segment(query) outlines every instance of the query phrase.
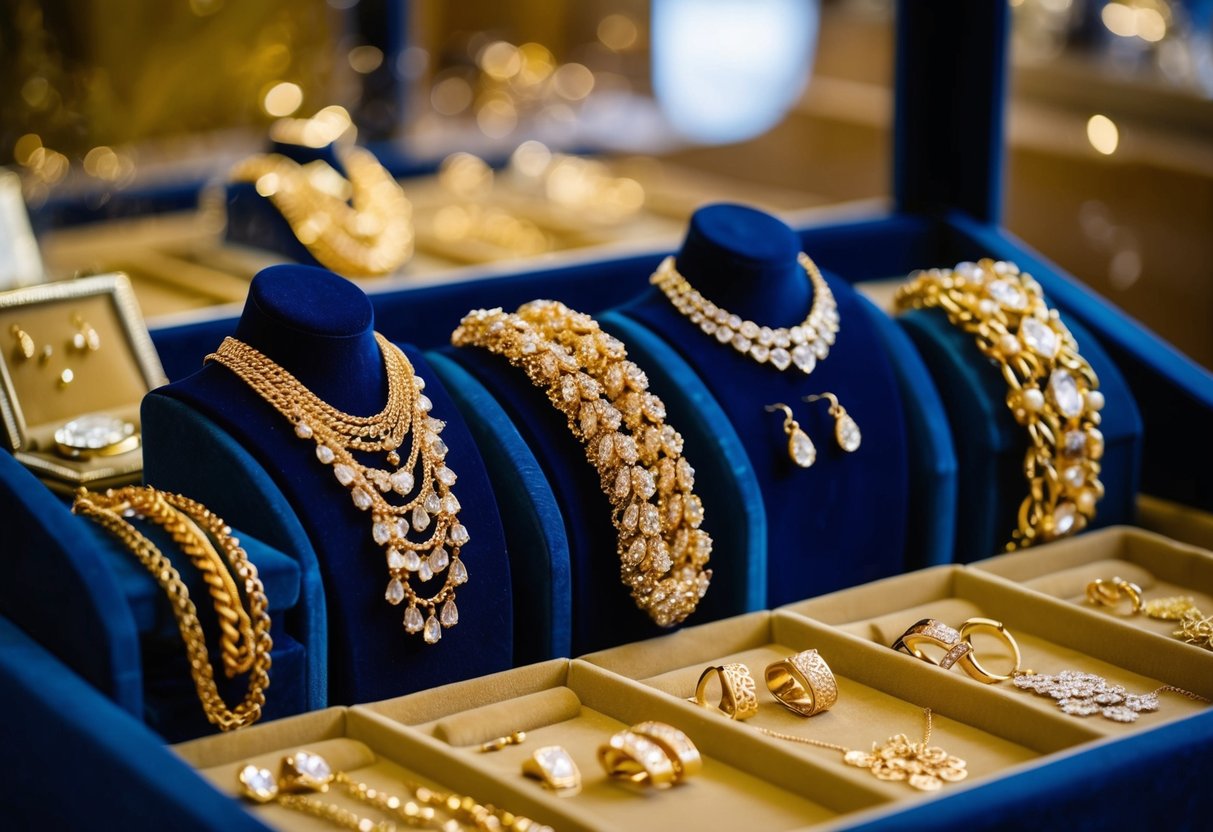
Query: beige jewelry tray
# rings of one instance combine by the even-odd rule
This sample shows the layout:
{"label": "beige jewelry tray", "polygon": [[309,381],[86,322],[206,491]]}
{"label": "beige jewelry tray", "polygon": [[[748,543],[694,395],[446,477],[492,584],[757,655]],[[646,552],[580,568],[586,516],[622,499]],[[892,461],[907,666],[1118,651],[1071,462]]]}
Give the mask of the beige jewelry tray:
{"label": "beige jewelry tray", "polygon": [[[973,563],[970,567],[1010,581],[1019,586],[1057,598],[1104,617],[1116,624],[1153,633],[1167,640],[1184,644],[1172,635],[1177,622],[1151,618],[1142,613],[1131,616],[1127,600],[1115,607],[1096,606],[1086,602],[1086,585],[1097,578],[1107,581],[1119,577],[1137,584],[1145,601],[1174,596],[1189,596],[1200,610],[1213,615],[1213,554],[1200,548],[1179,543],[1156,533],[1132,527],[1116,526],[1074,539],[1056,543],[1047,550],[1031,550],[1003,555]],[[1191,651],[1208,654],[1202,647],[1185,644]]]}
{"label": "beige jewelry tray", "polygon": [[[1209,706],[1163,692],[1160,709],[1130,724],[1064,715],[1052,700],[1016,689],[1008,682],[985,686],[955,668],[947,672],[887,647],[906,627],[927,616],[955,625],[972,615],[1000,619],[1020,642],[1024,665],[1046,674],[1069,668],[1096,673],[1139,694],[1169,683],[1213,698],[1213,654],[1114,620],[1106,613],[1063,601],[971,567],[947,565],[891,578],[783,607],[687,628],[672,634],[567,660],[553,660],[368,705],[328,709],[177,745],[175,751],[225,794],[239,795],[236,773],[249,761],[276,771],[282,756],[301,747],[325,755],[337,769],[386,792],[403,794],[406,779],[473,797],[564,830],[716,828],[742,824],[773,830],[841,828],[894,815],[925,800],[945,798],[1116,742],[1118,738],[1192,716]],[[704,771],[684,784],[660,792],[609,781],[596,759],[596,749],[616,731],[651,718],[684,730],[704,755]],[[919,742],[927,706],[934,712],[932,743],[966,760],[970,777],[930,795],[843,763],[841,752],[763,735],[759,727],[862,750],[899,733]],[[827,712],[805,719],[785,709],[764,689],[764,667],[809,647],[818,649],[838,679],[839,701]],[[1046,571],[1088,557],[1092,563],[1112,561],[1129,546],[1148,546],[1152,575],[1164,561],[1210,555],[1135,529],[1114,529],[1027,552]],[[758,682],[758,715],[742,724],[687,701],[706,666],[743,661]],[[576,796],[560,796],[521,774],[521,764],[537,747],[564,745],[582,772],[583,788]],[[282,829],[329,830],[329,823],[270,804],[247,809],[266,824]],[[479,744],[522,729],[527,740],[496,752],[480,753]],[[334,790],[320,798],[369,817],[376,813]],[[999,646],[978,641],[984,665],[1000,670]],[[720,688],[714,681],[708,692],[714,705]]]}

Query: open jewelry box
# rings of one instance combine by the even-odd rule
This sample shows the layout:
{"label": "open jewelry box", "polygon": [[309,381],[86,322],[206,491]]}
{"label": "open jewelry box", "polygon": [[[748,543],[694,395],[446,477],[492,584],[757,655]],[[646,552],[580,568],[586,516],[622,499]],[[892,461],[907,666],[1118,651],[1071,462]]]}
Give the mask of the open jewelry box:
{"label": "open jewelry box", "polygon": [[[882,470],[896,506],[890,516],[875,516],[876,501],[846,503],[849,519],[818,506],[819,532],[796,539],[785,523],[806,518],[768,512],[754,495],[772,485],[745,463],[747,440],[779,440],[778,420],[739,430],[695,363],[627,308],[666,252],[635,250],[612,258],[578,256],[505,278],[470,269],[459,282],[411,288],[390,281],[369,291],[378,329],[407,350],[448,398],[436,401],[477,447],[496,519],[482,515],[490,550],[510,555],[490,605],[464,607],[464,617],[494,615],[484,650],[456,649],[453,637],[416,686],[482,677],[384,702],[331,713],[332,631],[345,624],[326,614],[326,581],[306,529],[248,453],[167,395],[147,399],[160,429],[148,480],[190,492],[280,554],[282,621],[297,661],[274,658],[279,713],[316,712],[181,748],[198,767],[227,765],[291,745],[347,736],[450,788],[465,788],[560,824],[595,826],[575,804],[546,795],[500,758],[480,758],[437,735],[438,725],[499,703],[557,688],[571,689],[600,730],[652,715],[685,728],[719,769],[764,780],[772,823],[987,828],[1009,823],[1029,800],[1041,825],[1064,826],[1076,817],[1145,821],[1160,813],[1195,824],[1209,813],[1207,744],[1213,736],[1213,718],[1187,699],[1163,696],[1165,715],[1148,714],[1132,726],[1077,721],[1025,692],[986,687],[899,656],[871,639],[868,619],[895,616],[902,630],[919,617],[987,613],[1024,634],[1025,661],[1052,671],[1086,653],[1137,691],[1165,681],[1208,696],[1209,657],[1178,642],[968,570],[951,567],[886,579],[911,567],[974,560],[996,551],[1013,522],[977,502],[1014,506],[1024,484],[1013,472],[1022,452],[1014,426],[996,421],[1005,392],[966,339],[926,315],[895,322],[853,291],[845,321],[863,321],[883,394],[863,404],[862,373],[829,370],[852,389],[870,457],[820,467],[862,494],[859,469]],[[797,225],[798,238],[842,295],[849,284],[865,289],[917,269],[987,256],[1012,260],[1031,273],[1099,360],[1109,393],[1107,483],[1099,524],[1132,522],[1143,490],[1174,505],[1149,504],[1142,521],[1166,525],[1165,534],[1207,547],[1213,492],[1205,476],[1213,449],[1189,442],[1213,412],[1213,383],[1208,374],[998,228],[1006,8],[1000,4],[907,2],[899,18],[895,203],[888,214]],[[652,383],[697,451],[707,509],[715,522],[717,578],[701,620],[722,619],[654,642],[636,641],[656,633],[613,614],[572,616],[604,588],[575,569],[580,543],[601,531],[601,520],[575,511],[567,489],[538,463],[545,450],[510,409],[515,401],[464,356],[444,348],[458,319],[472,306],[514,306],[547,295],[592,313],[647,361]],[[0,589],[2,702],[16,715],[4,735],[41,765],[13,765],[0,790],[15,816],[78,822],[102,800],[113,823],[171,819],[180,828],[260,828],[259,821],[215,791],[141,722],[142,700],[128,694],[146,683],[136,628],[117,622],[116,548],[106,549],[13,459],[0,460],[0,517],[0,535],[15,578]],[[850,746],[916,731],[921,707],[938,712],[941,743],[973,763],[973,779],[924,802],[844,766],[830,751],[783,743],[677,701],[702,664],[739,656],[757,665],[810,645],[827,654],[846,695],[871,703],[881,716],[857,727],[852,719],[832,740]],[[186,378],[237,324],[226,318],[158,329],[152,336],[169,379]],[[208,434],[217,456],[200,469],[184,470],[172,446]],[[82,799],[65,802],[36,771],[44,763],[77,780]],[[613,674],[578,660],[491,674],[516,663],[587,653]],[[1149,800],[1121,801],[1145,771],[1155,785]],[[803,561],[797,583],[768,566],[775,557]],[[99,769],[127,778],[121,791],[91,775]],[[735,615],[795,601],[774,614]],[[59,588],[55,599],[28,591],[31,586]],[[1029,555],[1056,569],[1044,548]],[[764,401],[744,401],[759,419]],[[965,135],[957,147],[939,138]]]}

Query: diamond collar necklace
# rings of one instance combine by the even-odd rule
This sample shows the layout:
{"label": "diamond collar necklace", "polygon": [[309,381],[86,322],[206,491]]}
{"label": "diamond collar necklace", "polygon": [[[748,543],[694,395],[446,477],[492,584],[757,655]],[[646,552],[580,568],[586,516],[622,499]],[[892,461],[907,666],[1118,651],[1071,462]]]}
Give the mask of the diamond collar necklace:
{"label": "diamond collar necklace", "polygon": [[801,324],[787,328],[771,328],[743,319],[706,299],[676,269],[674,256],[667,257],[650,278],[650,282],[661,290],[681,314],[721,344],[729,344],[740,353],[761,364],[768,364],[783,372],[793,365],[807,375],[813,372],[818,362],[827,357],[840,329],[838,310],[834,296],[815,264],[805,253],[800,252],[797,259],[813,286],[813,303],[807,316]]}

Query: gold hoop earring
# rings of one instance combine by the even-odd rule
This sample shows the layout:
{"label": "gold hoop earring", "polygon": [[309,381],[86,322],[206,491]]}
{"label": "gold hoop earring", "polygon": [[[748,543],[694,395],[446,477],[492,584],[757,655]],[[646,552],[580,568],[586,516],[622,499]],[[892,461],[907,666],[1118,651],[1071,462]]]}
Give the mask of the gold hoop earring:
{"label": "gold hoop earring", "polygon": [[829,414],[835,418],[835,437],[840,448],[849,453],[853,453],[860,447],[862,436],[860,429],[854,419],[850,416],[834,394],[829,392],[805,396],[802,400],[807,403],[812,403],[822,399],[830,401]]}
{"label": "gold hoop earring", "polygon": [[788,438],[788,453],[790,458],[798,467],[805,468],[811,467],[814,463],[816,458],[816,448],[812,441],[804,432],[794,418],[790,407],[782,402],[764,406],[767,412],[782,411],[785,415],[783,428]]}

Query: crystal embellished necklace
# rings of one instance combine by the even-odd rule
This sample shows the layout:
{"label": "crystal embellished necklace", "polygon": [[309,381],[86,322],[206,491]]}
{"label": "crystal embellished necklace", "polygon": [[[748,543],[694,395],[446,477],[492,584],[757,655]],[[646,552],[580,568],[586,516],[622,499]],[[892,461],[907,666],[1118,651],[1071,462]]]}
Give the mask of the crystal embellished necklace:
{"label": "crystal embellished necklace", "polygon": [[[226,366],[293,424],[296,437],[314,443],[316,457],[348,492],[357,510],[370,512],[374,542],[383,549],[390,576],[384,598],[394,606],[408,601],[402,623],[409,634],[421,632],[427,644],[439,641],[443,630],[459,623],[454,589],[468,580],[468,572],[459,554],[470,538],[467,530],[457,519],[461,504],[450,490],[457,476],[443,461],[448,449],[439,435],[446,424],[428,414],[433,404],[423,392],[425,384],[400,349],[376,332],[388,380],[388,401],[382,412],[365,418],[342,413],[316,396],[291,374],[256,349],[230,336],[206,359]],[[438,591],[426,598],[418,594],[412,583],[426,584],[445,569],[446,577]],[[383,453],[390,471],[362,463],[357,455]],[[402,447],[411,430],[412,441],[404,457]],[[388,493],[404,502],[388,502]]]}
{"label": "crystal embellished necklace", "polygon": [[737,351],[759,363],[767,363],[782,371],[794,365],[806,375],[812,373],[818,362],[826,358],[840,328],[836,300],[817,267],[805,253],[800,252],[797,259],[813,286],[813,302],[808,315],[801,324],[787,328],[769,328],[741,318],[706,299],[677,271],[674,256],[666,257],[649,281],[661,290],[680,313],[722,344],[731,344]]}

